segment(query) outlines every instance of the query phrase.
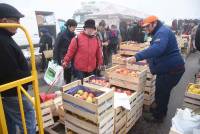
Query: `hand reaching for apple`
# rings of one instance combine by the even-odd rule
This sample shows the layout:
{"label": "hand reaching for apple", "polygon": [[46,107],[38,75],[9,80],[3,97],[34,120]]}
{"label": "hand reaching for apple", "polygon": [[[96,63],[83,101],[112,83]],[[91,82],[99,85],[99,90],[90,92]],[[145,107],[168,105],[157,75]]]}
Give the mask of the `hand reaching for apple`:
{"label": "hand reaching for apple", "polygon": [[126,59],[126,62],[132,64],[134,64],[136,62],[136,58],[133,56],[134,57],[130,57]]}

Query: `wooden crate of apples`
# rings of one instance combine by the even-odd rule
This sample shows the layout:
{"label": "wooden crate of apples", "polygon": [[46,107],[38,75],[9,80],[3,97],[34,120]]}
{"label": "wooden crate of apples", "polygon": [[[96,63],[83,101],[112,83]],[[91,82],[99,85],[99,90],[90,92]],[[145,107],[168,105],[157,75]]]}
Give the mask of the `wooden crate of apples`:
{"label": "wooden crate of apples", "polygon": [[[142,90],[140,91],[135,91],[119,87],[112,85],[111,84],[111,88],[116,92],[121,93],[126,93],[129,99],[130,104],[131,108],[130,110],[126,110],[121,107],[115,109],[115,133],[123,132],[126,133],[127,129],[130,125],[134,126],[132,125],[137,121],[136,118],[137,111],[138,109],[142,109],[144,96],[144,92]],[[126,116],[126,122],[125,120],[124,113]],[[125,129],[124,127],[125,124]]]}
{"label": "wooden crate of apples", "polygon": [[97,87],[95,88],[108,87],[109,89],[110,85],[109,80],[105,77],[99,77],[92,75],[83,79],[83,85],[89,87]]}
{"label": "wooden crate of apples", "polygon": [[[65,121],[69,122],[68,123],[68,129],[71,125],[71,128],[69,128],[76,132],[79,130],[77,130],[71,129],[74,127],[73,123],[76,121],[76,122],[81,121],[87,124],[87,121],[94,123],[89,125],[85,128],[82,128],[83,130],[86,129],[91,132],[96,132],[97,134],[97,128],[99,133],[99,131],[102,131],[108,128],[100,129],[105,122],[108,122],[108,118],[110,121],[110,117],[114,118],[114,108],[113,109],[114,99],[114,91],[105,87],[98,88],[96,87],[90,87],[84,86],[82,85],[80,80],[78,80],[62,87],[63,106],[66,111],[68,111],[69,112],[65,114]],[[81,119],[69,114],[69,113],[73,113],[79,117],[86,119],[85,120],[81,120]],[[109,123],[113,125],[113,129],[114,131],[114,119],[113,120],[113,124],[112,123],[112,119]],[[70,121],[69,118],[70,117],[74,119],[74,122]],[[67,118],[66,115],[70,116]],[[79,127],[83,127],[83,124],[82,126]]]}
{"label": "wooden crate of apples", "polygon": [[144,87],[144,83],[146,79],[146,69],[138,71],[138,70],[129,69],[124,66],[115,66],[106,70],[106,75],[108,76],[110,84],[125,88],[132,90],[138,91],[139,90],[143,89]]}
{"label": "wooden crate of apples", "polygon": [[187,88],[186,93],[185,91],[185,96],[184,100],[185,104],[184,104],[185,106],[193,109],[200,108],[200,85],[198,84],[196,84],[190,83]]}
{"label": "wooden crate of apples", "polygon": [[126,65],[126,59],[129,57],[131,56],[129,56],[118,54],[114,54],[116,55],[112,55],[112,64],[115,65]]}
{"label": "wooden crate of apples", "polygon": [[145,49],[146,47],[147,49],[147,45],[143,43],[129,42],[122,42],[120,45],[120,54],[132,56],[136,54],[136,53]]}

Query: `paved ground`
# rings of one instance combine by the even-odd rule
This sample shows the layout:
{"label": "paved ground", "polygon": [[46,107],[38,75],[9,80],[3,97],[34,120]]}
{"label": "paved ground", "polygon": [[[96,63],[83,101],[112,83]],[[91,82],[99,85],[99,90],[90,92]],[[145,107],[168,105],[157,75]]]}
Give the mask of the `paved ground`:
{"label": "paved ground", "polygon": [[[129,133],[132,134],[168,134],[171,126],[171,120],[172,118],[175,114],[177,108],[181,108],[182,106],[183,101],[184,97],[184,94],[187,84],[194,81],[194,77],[195,73],[197,73],[200,67],[199,62],[199,60],[200,54],[196,53],[192,54],[186,59],[186,71],[183,76],[181,80],[178,85],[174,88],[171,94],[168,113],[166,118],[162,124],[157,124],[147,123],[142,117],[131,130]],[[43,77],[43,73],[40,73],[39,76],[39,80],[41,93],[43,91],[47,91],[48,88],[42,78]]]}

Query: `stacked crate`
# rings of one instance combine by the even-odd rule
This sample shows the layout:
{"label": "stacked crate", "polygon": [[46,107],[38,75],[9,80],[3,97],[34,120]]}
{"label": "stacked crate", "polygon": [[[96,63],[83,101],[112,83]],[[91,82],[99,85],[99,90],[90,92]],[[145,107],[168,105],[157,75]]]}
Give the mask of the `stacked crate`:
{"label": "stacked crate", "polygon": [[154,102],[155,98],[155,84],[156,76],[151,74],[149,68],[147,72],[147,77],[145,87],[144,103],[144,105],[149,106]]}
{"label": "stacked crate", "polygon": [[[123,110],[121,107],[115,110],[116,115],[115,126],[115,133],[127,133],[134,125],[141,115],[142,108],[143,104],[144,90],[144,86],[146,79],[146,69],[144,68],[142,68],[135,70],[131,66],[130,68],[123,66],[118,65],[106,70],[107,78],[108,76],[110,84],[115,86],[120,87],[125,90],[127,90],[128,89],[133,91],[133,92],[129,97],[131,108],[130,110]],[[126,122],[124,122],[124,115],[123,117],[125,111],[126,117]],[[119,72],[121,68],[124,72],[122,74]],[[128,73],[126,72],[129,71]]]}
{"label": "stacked crate", "polygon": [[130,42],[122,42],[120,45],[120,49],[119,53],[122,55],[132,56],[136,54],[138,52],[143,50],[149,46],[145,43],[138,43],[131,41],[132,42],[128,41]]}
{"label": "stacked crate", "polygon": [[190,83],[187,88],[185,93],[184,104],[183,103],[184,107],[185,107],[189,108],[194,109],[200,108],[200,85],[198,84],[196,84]]}
{"label": "stacked crate", "polygon": [[112,55],[112,64],[113,66],[118,65],[126,65],[126,58],[131,57],[129,56],[118,54],[114,54],[116,55]]}
{"label": "stacked crate", "polygon": [[[64,118],[66,130],[69,129],[77,133],[92,134],[90,133],[98,134],[109,133],[113,133],[114,131],[114,110],[113,106],[114,100],[114,94],[113,90],[108,88],[102,87],[103,88],[89,87],[81,85],[81,81],[79,80],[64,86],[63,87],[62,92],[63,102],[63,106],[65,114],[65,118]],[[96,102],[94,103],[90,103],[76,97],[69,93],[70,92],[77,86],[81,87],[85,87],[95,92],[102,93],[98,96],[94,98],[96,98]]]}

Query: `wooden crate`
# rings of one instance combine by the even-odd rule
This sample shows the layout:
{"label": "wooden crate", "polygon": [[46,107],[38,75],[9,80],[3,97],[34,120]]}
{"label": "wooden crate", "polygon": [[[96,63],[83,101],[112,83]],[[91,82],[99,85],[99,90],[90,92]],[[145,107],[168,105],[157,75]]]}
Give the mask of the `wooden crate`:
{"label": "wooden crate", "polygon": [[145,86],[150,87],[156,86],[155,85],[155,80],[146,80]]}
{"label": "wooden crate", "polygon": [[[42,115],[43,123],[44,128],[48,127],[54,124],[54,122],[52,112],[50,108],[51,107],[46,107],[47,104],[48,106],[49,101],[47,102],[41,103],[41,111]],[[38,131],[38,127],[36,123],[36,131]]]}
{"label": "wooden crate", "polygon": [[119,107],[115,109],[115,120],[114,124],[115,128],[115,132],[113,133],[117,134],[125,131],[124,129],[123,131],[125,124],[126,126],[126,114],[127,114],[126,110],[121,107]]}
{"label": "wooden crate", "polygon": [[183,105],[184,108],[189,108],[194,110],[200,108],[200,106],[199,105],[191,104],[193,103],[184,102]]}
{"label": "wooden crate", "polygon": [[156,79],[156,75],[154,75],[147,71],[147,78],[149,78],[152,79],[150,78]]}
{"label": "wooden crate", "polygon": [[148,65],[145,60],[141,61],[140,61],[133,64],[127,63],[126,65],[128,69],[138,70],[139,71],[146,70],[147,72],[148,68]]}
{"label": "wooden crate", "polygon": [[131,57],[129,56],[123,56],[119,54],[114,54],[116,55],[112,55],[112,64],[119,65],[126,65],[126,58]]}
{"label": "wooden crate", "polygon": [[196,94],[191,94],[193,93],[188,92],[188,88],[192,85],[197,85],[199,84],[194,84],[190,83],[189,85],[188,83],[188,86],[186,90],[185,95],[184,102],[191,104],[193,104],[199,106],[200,106],[200,95]]}
{"label": "wooden crate", "polygon": [[153,93],[147,93],[149,94],[145,93],[144,96],[144,100],[149,100],[149,101],[154,99],[155,97],[155,92]]}
{"label": "wooden crate", "polygon": [[149,106],[153,103],[155,99],[151,100],[144,100],[144,105],[148,105]]}
{"label": "wooden crate", "polygon": [[[94,84],[89,82],[91,79],[95,77],[95,78],[100,79],[107,80],[105,81],[109,82],[108,78],[104,77],[97,77],[93,75],[90,76],[83,79],[83,86],[89,87],[90,88],[94,88],[98,89],[103,87],[102,85],[98,84]],[[110,84],[106,86],[104,86],[109,88],[110,86]]]}
{"label": "wooden crate", "polygon": [[120,68],[123,67],[124,69],[124,66],[115,66],[107,70],[106,71],[107,75],[109,78],[109,80],[110,84],[125,88],[132,90],[136,90],[134,91],[140,90],[144,88],[144,83],[146,79],[146,70],[136,71],[136,77],[132,76],[119,74],[115,72],[115,70]]}
{"label": "wooden crate", "polygon": [[62,105],[58,107],[59,121],[63,124],[64,124],[65,118],[65,112],[63,106],[64,105]]}
{"label": "wooden crate", "polygon": [[134,51],[126,50],[121,50],[118,52],[122,55],[133,56],[139,51]]}
{"label": "wooden crate", "polygon": [[119,129],[120,130],[114,133],[116,134],[126,134],[126,124],[123,125],[125,126],[123,126]]}
{"label": "wooden crate", "polygon": [[69,94],[65,93],[67,91],[70,89],[79,85],[81,85],[81,81],[79,80],[78,80],[62,87],[63,88],[62,91],[63,103],[64,109],[76,114],[96,123],[100,123],[104,116],[111,112],[113,110],[114,98],[114,91],[111,89],[110,89],[103,87],[98,89],[89,87],[90,90],[103,92],[104,93],[97,97],[96,98],[97,100],[95,104],[84,101]]}
{"label": "wooden crate", "polygon": [[52,134],[60,134],[59,130],[63,130],[63,132],[65,128],[64,124],[60,123],[61,122],[57,122],[51,126],[48,127],[44,129],[45,133]]}
{"label": "wooden crate", "polygon": [[147,49],[147,45],[143,43],[129,42],[124,42],[120,44],[120,50],[125,50],[136,51],[140,51],[145,49],[146,47]]}
{"label": "wooden crate", "polygon": [[70,129],[75,132],[81,134],[101,134],[108,133],[110,134],[114,132],[114,109],[108,113],[107,114],[98,124],[94,124],[94,123],[79,116],[66,111],[65,118],[65,127],[68,129]]}
{"label": "wooden crate", "polygon": [[146,87],[144,89],[145,93],[154,93],[155,91],[155,85],[151,87],[144,86]]}

